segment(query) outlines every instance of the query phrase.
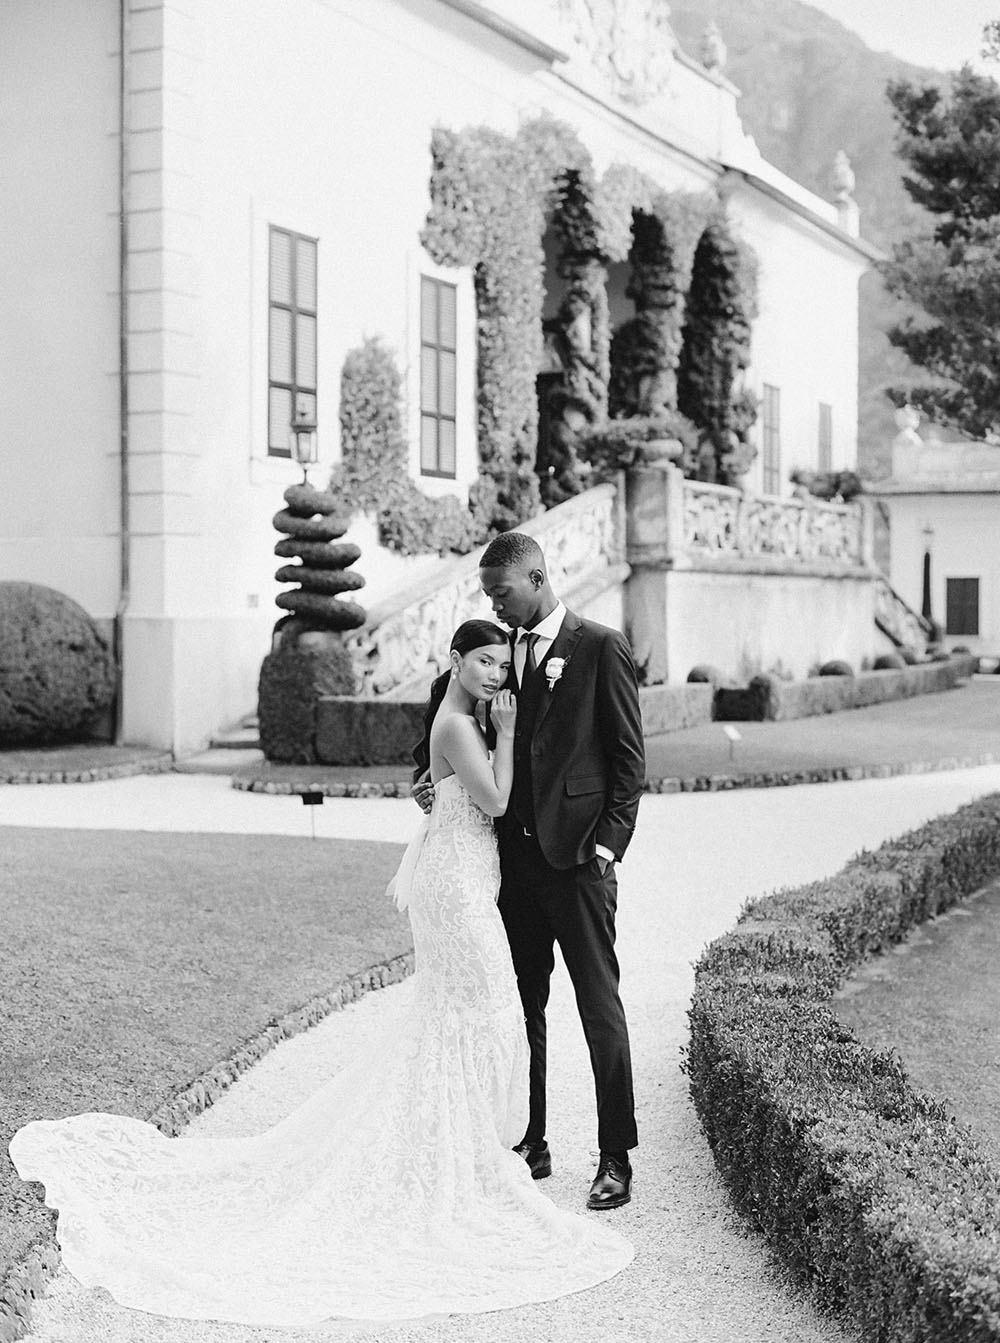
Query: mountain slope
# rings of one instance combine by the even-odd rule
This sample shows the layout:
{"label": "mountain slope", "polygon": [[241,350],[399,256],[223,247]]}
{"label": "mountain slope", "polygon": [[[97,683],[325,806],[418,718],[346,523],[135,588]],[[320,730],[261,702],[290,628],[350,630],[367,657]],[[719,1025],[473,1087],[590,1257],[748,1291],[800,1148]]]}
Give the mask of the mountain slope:
{"label": "mountain slope", "polygon": [[[893,151],[895,127],[884,89],[891,78],[923,82],[940,81],[940,73],[908,64],[890,54],[871,50],[862,39],[825,13],[799,0],[670,0],[671,23],[684,50],[697,57],[705,24],[714,19],[728,50],[725,73],[742,91],[740,110],[745,128],[754,136],[764,156],[789,175],[825,198],[832,196],[831,171],[836,150],[845,149],[856,175],[863,236],[884,248],[924,225],[926,217],[910,200],[901,184],[902,164]],[[859,453],[862,464],[875,475],[885,474],[893,433],[892,408],[880,389],[907,376],[908,361],[890,346],[884,333],[897,311],[875,275],[866,276],[861,286]]]}

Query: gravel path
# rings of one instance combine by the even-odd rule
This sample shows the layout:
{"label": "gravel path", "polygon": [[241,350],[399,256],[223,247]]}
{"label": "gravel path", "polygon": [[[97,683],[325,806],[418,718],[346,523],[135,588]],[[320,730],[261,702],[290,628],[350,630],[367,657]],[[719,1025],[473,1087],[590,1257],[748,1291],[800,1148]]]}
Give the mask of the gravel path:
{"label": "gravel path", "polygon": [[[620,939],[624,997],[632,1034],[641,1143],[632,1205],[611,1215],[638,1247],[635,1263],[611,1282],[556,1302],[487,1315],[441,1318],[386,1327],[333,1326],[319,1336],[375,1339],[395,1343],[765,1343],[850,1343],[851,1336],[821,1316],[771,1269],[760,1239],[746,1231],[731,1212],[692,1110],[678,1062],[692,982],[692,964],[706,942],[732,925],[747,897],[831,873],[855,852],[1000,786],[1000,765],[961,772],[742,793],[645,797],[636,838],[620,874]],[[273,1051],[189,1130],[212,1136],[258,1131],[291,1108],[365,1040],[393,996],[410,992],[406,984],[374,995]],[[294,1343],[317,1337],[313,1332],[162,1320],[120,1309],[104,1293],[84,1291],[63,1271],[36,1309],[35,1339],[57,1343]],[[593,1168],[592,1080],[567,979],[556,975],[550,1017],[550,1138],[557,1170],[543,1189],[562,1205],[580,1208]],[[302,819],[283,801],[229,793],[224,781],[174,777],[89,785],[87,795],[108,788],[116,824],[137,823],[136,794],[147,804],[158,790],[159,814],[141,806],[140,828],[204,829],[212,798],[228,813],[233,830],[280,830],[279,813],[298,828]],[[407,802],[373,800],[333,803],[324,808],[323,833],[391,833],[396,840],[412,825]],[[45,820],[18,816],[16,824],[82,824],[79,814],[65,821],[56,786],[45,790]],[[228,797],[242,798],[248,809],[230,812]]]}

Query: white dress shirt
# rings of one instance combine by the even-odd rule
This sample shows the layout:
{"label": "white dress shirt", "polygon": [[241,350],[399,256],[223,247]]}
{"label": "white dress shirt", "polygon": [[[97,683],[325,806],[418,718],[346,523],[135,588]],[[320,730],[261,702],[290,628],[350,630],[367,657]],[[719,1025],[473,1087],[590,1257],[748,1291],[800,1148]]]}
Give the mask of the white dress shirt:
{"label": "white dress shirt", "polygon": [[[524,671],[527,655],[527,645],[524,639],[526,633],[536,634],[538,637],[534,647],[535,661],[537,667],[541,668],[548,653],[561,628],[566,612],[563,602],[557,602],[555,608],[531,629],[520,628],[514,650],[514,668],[519,686],[523,683]],[[614,853],[604,845],[596,844],[595,849],[596,855],[606,858],[610,862],[614,862]]]}
{"label": "white dress shirt", "polygon": [[530,630],[523,628],[519,630],[514,650],[514,667],[518,685],[523,683],[527,649],[524,635],[529,633],[538,635],[534,650],[536,667],[541,666],[561,628],[566,612],[563,602],[558,602],[553,610]]}

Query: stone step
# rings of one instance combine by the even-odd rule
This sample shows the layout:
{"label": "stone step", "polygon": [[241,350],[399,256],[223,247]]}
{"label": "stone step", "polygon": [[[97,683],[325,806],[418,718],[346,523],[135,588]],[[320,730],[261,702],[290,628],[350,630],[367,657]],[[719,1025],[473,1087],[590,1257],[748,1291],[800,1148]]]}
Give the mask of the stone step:
{"label": "stone step", "polygon": [[255,722],[252,726],[245,724],[231,730],[220,732],[210,740],[210,747],[214,749],[241,750],[259,749],[260,745],[258,729]]}
{"label": "stone step", "polygon": [[263,752],[259,750],[254,751],[244,746],[233,748],[214,746],[208,750],[175,761],[173,767],[174,772],[198,774],[225,774],[230,775],[248,765],[262,763],[264,759]]}

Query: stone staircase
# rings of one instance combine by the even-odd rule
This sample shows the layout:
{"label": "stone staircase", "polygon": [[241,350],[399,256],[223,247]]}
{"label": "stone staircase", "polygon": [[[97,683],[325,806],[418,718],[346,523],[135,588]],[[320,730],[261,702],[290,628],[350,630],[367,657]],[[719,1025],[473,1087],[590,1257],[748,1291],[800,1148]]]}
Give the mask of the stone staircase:
{"label": "stone staircase", "polygon": [[174,765],[175,772],[205,774],[231,774],[240,767],[263,762],[264,756],[260,747],[257,714],[248,714],[233,727],[219,732],[211,739],[207,750],[178,760]]}
{"label": "stone staircase", "polygon": [[884,574],[879,573],[875,585],[875,624],[895,649],[908,651],[921,658],[925,656],[934,635],[932,624],[910,606],[891,585]]}

